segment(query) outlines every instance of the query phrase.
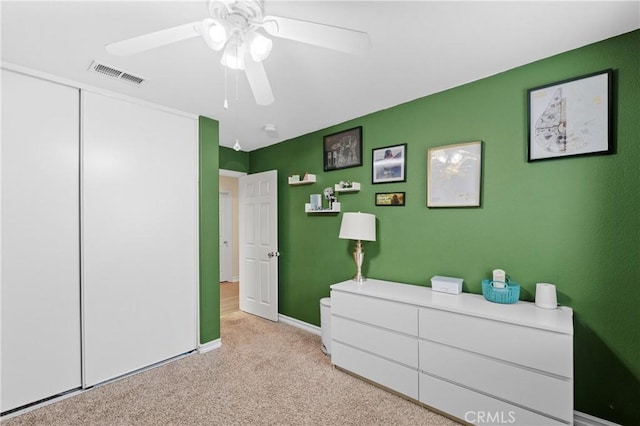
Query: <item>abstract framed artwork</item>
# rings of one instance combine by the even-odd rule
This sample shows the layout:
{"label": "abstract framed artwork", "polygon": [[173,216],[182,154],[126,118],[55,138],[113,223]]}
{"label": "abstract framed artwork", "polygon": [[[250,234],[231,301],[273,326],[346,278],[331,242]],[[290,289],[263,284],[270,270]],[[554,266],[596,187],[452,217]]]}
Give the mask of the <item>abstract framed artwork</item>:
{"label": "abstract framed artwork", "polygon": [[324,171],[329,171],[362,166],[362,125],[351,129],[324,136],[323,141],[323,157]]}
{"label": "abstract framed artwork", "polygon": [[372,150],[372,184],[399,182],[406,182],[406,164],[407,144],[396,145],[378,148]]}
{"label": "abstract framed artwork", "polygon": [[528,104],[528,162],[568,157],[613,154],[612,125],[612,83],[613,71],[610,69],[527,90]]}
{"label": "abstract framed artwork", "polygon": [[482,155],[482,141],[472,142],[429,148],[427,159],[428,166],[427,179],[427,207],[480,207]]}

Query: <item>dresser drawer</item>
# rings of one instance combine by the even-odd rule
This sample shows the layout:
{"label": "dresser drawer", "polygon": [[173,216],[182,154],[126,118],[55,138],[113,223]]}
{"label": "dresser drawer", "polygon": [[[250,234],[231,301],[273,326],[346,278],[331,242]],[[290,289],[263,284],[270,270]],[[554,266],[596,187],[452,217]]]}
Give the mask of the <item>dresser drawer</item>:
{"label": "dresser drawer", "polygon": [[337,366],[345,369],[367,379],[414,399],[418,400],[418,371],[354,348],[332,341],[332,363]]}
{"label": "dresser drawer", "polygon": [[356,320],[381,327],[411,335],[417,336],[418,330],[418,308],[414,306],[361,295],[337,291],[333,290],[331,296],[332,308],[332,315],[336,315]]}
{"label": "dresser drawer", "polygon": [[571,380],[553,377],[530,370],[432,342],[421,340],[419,348],[420,352],[420,370],[424,372],[467,387],[531,409],[570,422],[573,416],[573,384]]}
{"label": "dresser drawer", "polygon": [[365,351],[400,363],[418,370],[418,341],[417,337],[413,337],[346,319],[345,318],[332,316],[332,340],[352,346]]}
{"label": "dresser drawer", "polygon": [[419,322],[420,337],[426,339],[500,359],[569,378],[573,378],[573,341],[571,335],[564,334],[491,320],[439,310],[421,308]]}
{"label": "dresser drawer", "polygon": [[535,425],[560,425],[565,424],[558,421],[527,410],[456,385],[425,374],[420,374],[420,402],[454,416],[468,423],[481,425],[492,424]]}

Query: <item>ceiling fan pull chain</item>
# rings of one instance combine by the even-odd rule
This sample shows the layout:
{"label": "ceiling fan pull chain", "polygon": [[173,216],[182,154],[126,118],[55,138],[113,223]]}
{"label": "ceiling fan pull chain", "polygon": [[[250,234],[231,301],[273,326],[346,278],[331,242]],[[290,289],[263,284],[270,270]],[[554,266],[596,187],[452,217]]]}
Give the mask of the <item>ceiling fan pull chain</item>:
{"label": "ceiling fan pull chain", "polygon": [[227,67],[223,67],[224,69],[224,81],[225,79],[224,88],[224,101],[223,106],[225,110],[228,110],[228,93]]}
{"label": "ceiling fan pull chain", "polygon": [[[239,151],[242,149],[237,136],[239,129],[239,103],[238,98],[239,100],[238,89],[238,70],[236,67],[235,72],[235,87],[236,97],[235,120],[235,128],[236,136],[235,143],[233,147],[234,151]],[[236,49],[236,58],[238,58],[238,51],[239,49],[237,43],[235,47]]]}
{"label": "ceiling fan pull chain", "polygon": [[[235,71],[235,85],[236,97],[236,101],[240,100],[239,99],[238,90],[238,68],[236,68]],[[239,44],[237,44],[235,45],[236,53],[236,59],[238,62],[240,57],[239,54]]]}

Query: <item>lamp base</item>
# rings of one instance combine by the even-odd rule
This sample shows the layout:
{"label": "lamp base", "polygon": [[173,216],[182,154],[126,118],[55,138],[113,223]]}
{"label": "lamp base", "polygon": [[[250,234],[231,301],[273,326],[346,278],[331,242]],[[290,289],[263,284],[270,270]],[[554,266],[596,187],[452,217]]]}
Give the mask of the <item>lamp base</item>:
{"label": "lamp base", "polygon": [[351,280],[361,283],[366,281],[366,277],[363,276],[361,270],[365,253],[364,253],[361,240],[356,240],[356,242],[353,254],[353,258],[356,265],[356,275]]}

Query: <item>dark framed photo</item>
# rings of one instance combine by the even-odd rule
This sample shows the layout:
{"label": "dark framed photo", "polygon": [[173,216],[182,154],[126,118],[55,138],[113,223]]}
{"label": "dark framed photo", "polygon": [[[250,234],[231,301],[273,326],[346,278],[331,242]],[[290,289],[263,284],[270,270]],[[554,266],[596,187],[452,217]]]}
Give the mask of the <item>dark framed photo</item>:
{"label": "dark framed photo", "polygon": [[324,171],[329,171],[362,166],[362,126],[324,136],[323,140],[324,144],[323,155]]}
{"label": "dark framed photo", "polygon": [[391,192],[387,193],[375,193],[375,206],[405,206],[405,192]]}
{"label": "dark framed photo", "polygon": [[373,149],[372,162],[372,184],[398,182],[406,182],[406,164],[407,144],[400,144],[398,145]]}
{"label": "dark framed photo", "polygon": [[602,71],[534,88],[527,91],[528,101],[528,162],[566,157],[613,154],[612,127],[612,81],[613,71],[609,69]]}

